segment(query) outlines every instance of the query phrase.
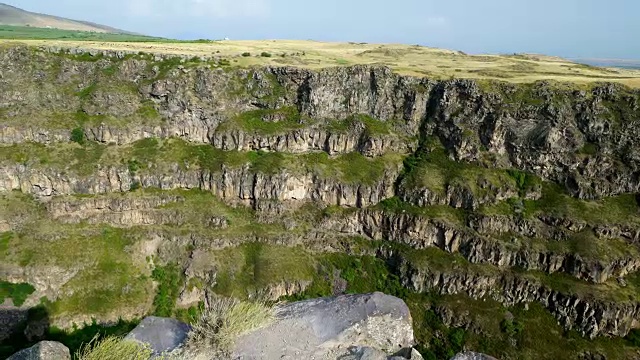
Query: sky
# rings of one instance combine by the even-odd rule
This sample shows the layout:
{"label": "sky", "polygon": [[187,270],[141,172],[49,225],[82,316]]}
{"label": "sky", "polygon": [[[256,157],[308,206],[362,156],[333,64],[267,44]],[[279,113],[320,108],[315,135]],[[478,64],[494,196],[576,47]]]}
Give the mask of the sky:
{"label": "sky", "polygon": [[640,1],[635,0],[333,0],[58,0],[0,0],[26,10],[94,22],[144,34],[181,39],[222,39],[311,39],[321,41],[349,41],[379,43],[403,43],[445,48],[473,53],[537,53],[574,58],[605,58],[640,59]]}

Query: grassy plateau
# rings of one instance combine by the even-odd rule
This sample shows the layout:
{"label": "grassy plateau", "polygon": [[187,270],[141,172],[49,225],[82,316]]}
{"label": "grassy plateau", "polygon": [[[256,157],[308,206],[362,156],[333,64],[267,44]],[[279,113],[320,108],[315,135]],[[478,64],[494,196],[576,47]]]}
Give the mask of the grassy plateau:
{"label": "grassy plateau", "polygon": [[257,65],[288,66],[316,69],[339,66],[366,65],[384,65],[401,74],[429,77],[435,79],[463,78],[476,79],[494,79],[517,83],[528,83],[540,80],[549,80],[582,84],[596,82],[617,82],[633,87],[640,87],[640,70],[617,68],[601,68],[572,62],[561,58],[534,54],[484,55],[470,55],[462,52],[415,45],[324,42],[305,40],[208,40],[184,41],[127,35],[71,32],[67,34],[60,30],[49,33],[43,30],[31,33],[21,30],[0,28],[0,45],[21,43],[33,46],[46,46],[60,48],[73,48],[124,51],[135,53],[142,52],[154,54],[206,57],[232,59],[231,65],[242,67]]}

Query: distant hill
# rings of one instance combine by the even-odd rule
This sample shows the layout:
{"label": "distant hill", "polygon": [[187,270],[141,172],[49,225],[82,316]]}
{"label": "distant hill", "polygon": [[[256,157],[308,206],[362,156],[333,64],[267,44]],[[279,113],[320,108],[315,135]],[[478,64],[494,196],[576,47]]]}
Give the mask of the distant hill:
{"label": "distant hill", "polygon": [[81,31],[105,33],[111,33],[132,34],[132,33],[111,27],[84,21],[75,20],[54,16],[26,11],[19,8],[2,3],[0,3],[0,25],[25,26],[41,28],[51,28],[65,30]]}

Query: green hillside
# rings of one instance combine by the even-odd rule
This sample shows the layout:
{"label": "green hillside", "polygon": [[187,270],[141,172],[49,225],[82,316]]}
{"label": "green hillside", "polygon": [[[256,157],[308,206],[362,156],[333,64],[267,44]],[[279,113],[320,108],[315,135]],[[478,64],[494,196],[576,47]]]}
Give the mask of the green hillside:
{"label": "green hillside", "polygon": [[84,31],[65,30],[50,28],[42,28],[23,26],[0,25],[0,39],[49,40],[63,40],[86,41],[123,42],[160,42],[175,41],[168,39],[139,35],[108,33],[103,33]]}

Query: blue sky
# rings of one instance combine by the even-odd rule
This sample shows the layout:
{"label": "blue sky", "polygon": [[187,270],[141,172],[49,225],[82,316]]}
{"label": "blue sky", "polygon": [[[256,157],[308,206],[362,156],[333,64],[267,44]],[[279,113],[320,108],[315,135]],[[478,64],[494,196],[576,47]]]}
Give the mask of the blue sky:
{"label": "blue sky", "polygon": [[145,34],[177,38],[286,39],[309,39],[331,41],[390,42],[416,44],[460,50],[471,53],[505,53],[522,52],[541,53],[572,58],[617,58],[640,59],[640,0],[386,0],[143,0],[114,0],[100,1],[78,0],[0,0],[28,10],[95,22]]}

